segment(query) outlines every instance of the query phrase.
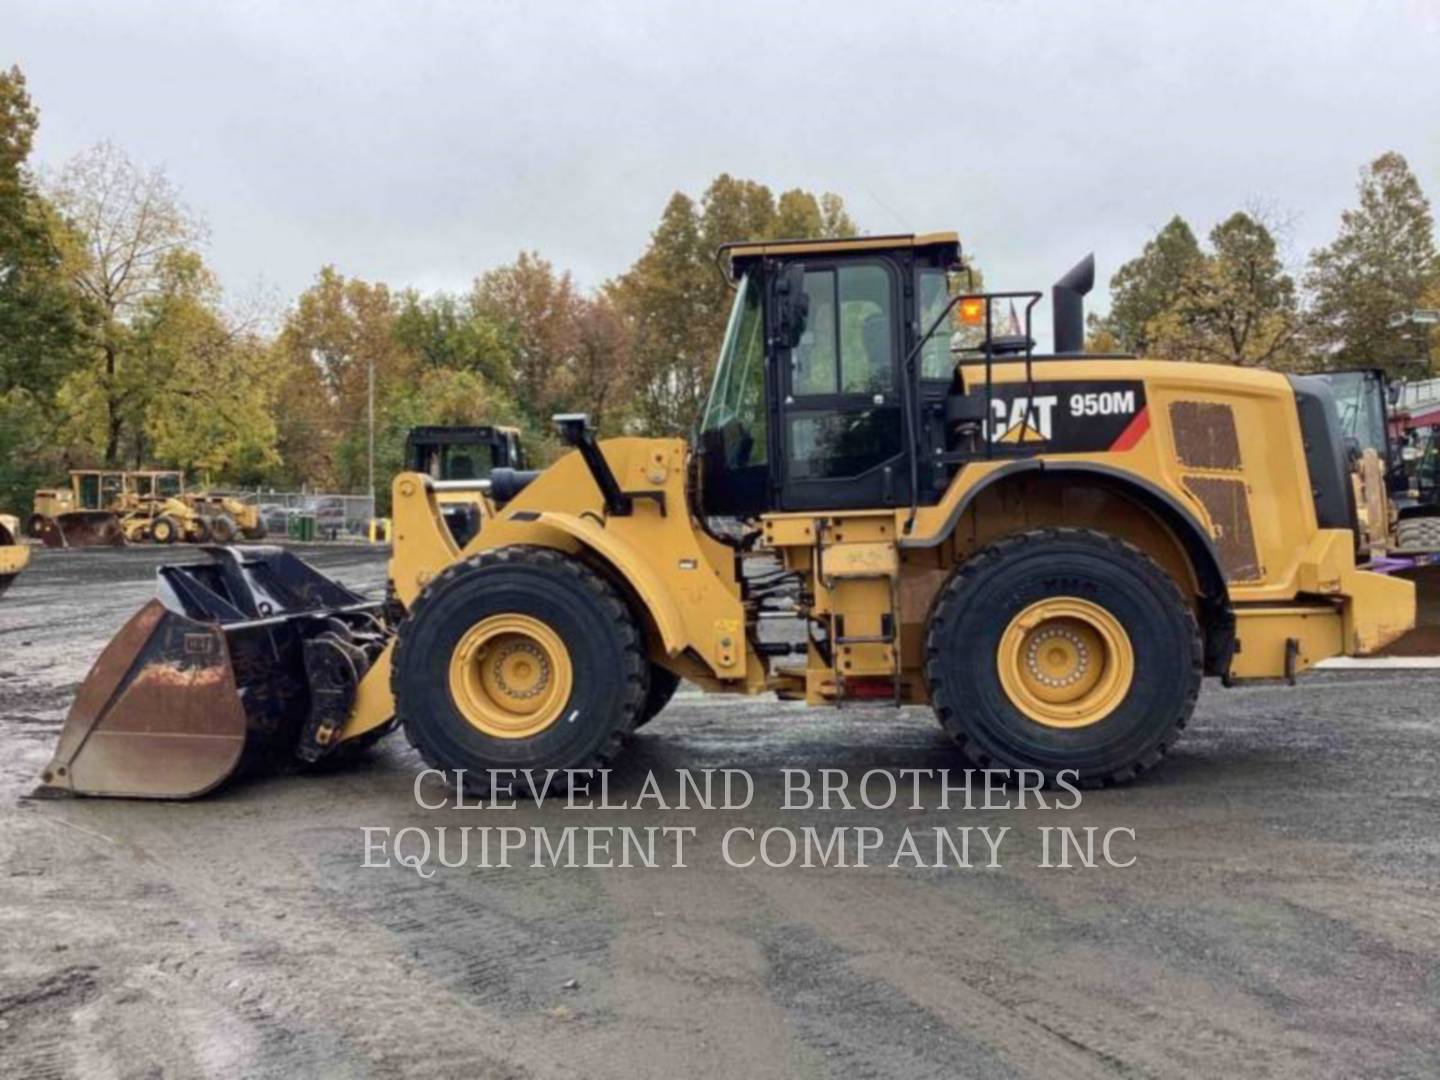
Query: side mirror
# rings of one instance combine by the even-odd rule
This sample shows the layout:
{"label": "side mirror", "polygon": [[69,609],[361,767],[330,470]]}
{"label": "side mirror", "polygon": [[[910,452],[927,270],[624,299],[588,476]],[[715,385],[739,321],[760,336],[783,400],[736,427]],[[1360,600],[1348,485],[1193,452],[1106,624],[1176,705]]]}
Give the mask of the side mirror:
{"label": "side mirror", "polygon": [[777,302],[776,327],[782,346],[791,349],[800,343],[808,321],[809,299],[804,287],[805,268],[803,264],[793,263],[786,267],[775,289]]}

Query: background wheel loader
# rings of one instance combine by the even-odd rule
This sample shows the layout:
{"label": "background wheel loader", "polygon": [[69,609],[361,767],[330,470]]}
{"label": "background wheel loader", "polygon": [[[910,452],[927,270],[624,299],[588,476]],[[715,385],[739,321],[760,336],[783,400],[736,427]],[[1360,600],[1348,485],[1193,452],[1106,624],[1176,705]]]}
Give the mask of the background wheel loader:
{"label": "background wheel loader", "polygon": [[186,492],[183,500],[192,512],[206,521],[212,543],[227,544],[239,539],[254,541],[266,538],[267,531],[258,505],[228,492]]}
{"label": "background wheel loader", "polygon": [[28,564],[30,555],[29,548],[22,542],[18,519],[10,515],[0,514],[0,596],[5,593],[18,575]]}
{"label": "background wheel loader", "polygon": [[1440,654],[1440,500],[1436,494],[1436,454],[1433,432],[1421,441],[1419,457],[1408,468],[1401,452],[1403,415],[1394,410],[1398,386],[1387,382],[1383,373],[1373,368],[1330,372],[1321,376],[1334,391],[1352,469],[1360,522],[1361,548],[1372,564],[1412,581],[1417,587],[1417,626],[1385,649],[1385,655],[1414,656]]}
{"label": "background wheel loader", "polygon": [[1324,657],[1375,651],[1414,623],[1414,587],[1357,564],[1358,510],[1333,393],[1326,383],[1253,370],[1083,354],[1082,299],[1094,276],[1088,259],[1054,287],[1055,352],[1037,356],[1029,329],[1039,293],[952,294],[963,270],[954,234],[729,245],[720,252],[736,298],[697,438],[593,438],[582,416],[556,418],[570,454],[503,489],[474,482],[484,528],[461,547],[444,521],[437,480],[414,471],[395,478],[392,618],[275,548],[214,549],[212,563],[163,569],[159,596],[119,633],[81,689],[41,783],[49,792],[184,797],[211,789],[263,748],[310,760],[401,727],[427,763],[483,789],[492,770],[577,770],[605,766],[663,705],[681,676],[709,693],[774,694],[819,705],[926,705],[973,764],[1076,773],[1088,785],[1127,781],[1158,764],[1188,722],[1202,678],[1290,680]]}
{"label": "background wheel loader", "polygon": [[457,545],[463,547],[479,532],[486,504],[474,498],[478,492],[489,492],[494,486],[501,501],[508,499],[510,491],[525,482],[527,461],[518,429],[512,427],[481,425],[477,426],[419,426],[407,432],[405,457],[409,471],[429,476],[441,511]]}

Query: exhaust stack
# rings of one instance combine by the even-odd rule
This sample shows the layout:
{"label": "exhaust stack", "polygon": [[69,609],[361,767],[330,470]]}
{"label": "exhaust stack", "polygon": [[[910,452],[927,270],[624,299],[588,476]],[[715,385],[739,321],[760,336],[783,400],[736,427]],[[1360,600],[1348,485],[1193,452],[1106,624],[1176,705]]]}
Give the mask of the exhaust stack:
{"label": "exhaust stack", "polygon": [[1080,353],[1084,348],[1084,322],[1083,297],[1092,290],[1094,282],[1094,253],[1087,255],[1056,282],[1052,289],[1052,303],[1054,350],[1055,354]]}

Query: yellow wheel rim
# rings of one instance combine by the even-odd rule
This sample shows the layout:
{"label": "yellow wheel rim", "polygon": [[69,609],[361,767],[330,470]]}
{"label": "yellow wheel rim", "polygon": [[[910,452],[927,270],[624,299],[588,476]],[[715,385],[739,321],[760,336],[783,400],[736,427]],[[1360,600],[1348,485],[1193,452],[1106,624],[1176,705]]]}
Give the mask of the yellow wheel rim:
{"label": "yellow wheel rim", "polygon": [[449,664],[449,684],[453,701],[468,721],[481,732],[494,738],[521,739],[540,734],[558,721],[570,697],[574,674],[569,653],[559,636],[542,621],[520,613],[489,616],[472,627],[456,645]]}
{"label": "yellow wheel rim", "polygon": [[1000,682],[1010,701],[1029,718],[1051,728],[1081,728],[1101,721],[1117,707],[1129,690],[1134,676],[1134,654],[1130,639],[1117,619],[1101,606],[1079,598],[1059,597],[1033,603],[1013,618],[1001,639],[997,659]]}

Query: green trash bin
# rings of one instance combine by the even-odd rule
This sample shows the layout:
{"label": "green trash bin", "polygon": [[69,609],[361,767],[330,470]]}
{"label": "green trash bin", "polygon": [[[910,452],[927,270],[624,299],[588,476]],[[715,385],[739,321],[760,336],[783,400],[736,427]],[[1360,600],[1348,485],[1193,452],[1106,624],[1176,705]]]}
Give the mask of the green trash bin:
{"label": "green trash bin", "polygon": [[315,515],[311,513],[299,513],[290,516],[287,523],[287,538],[299,542],[313,542],[317,534],[317,524]]}

